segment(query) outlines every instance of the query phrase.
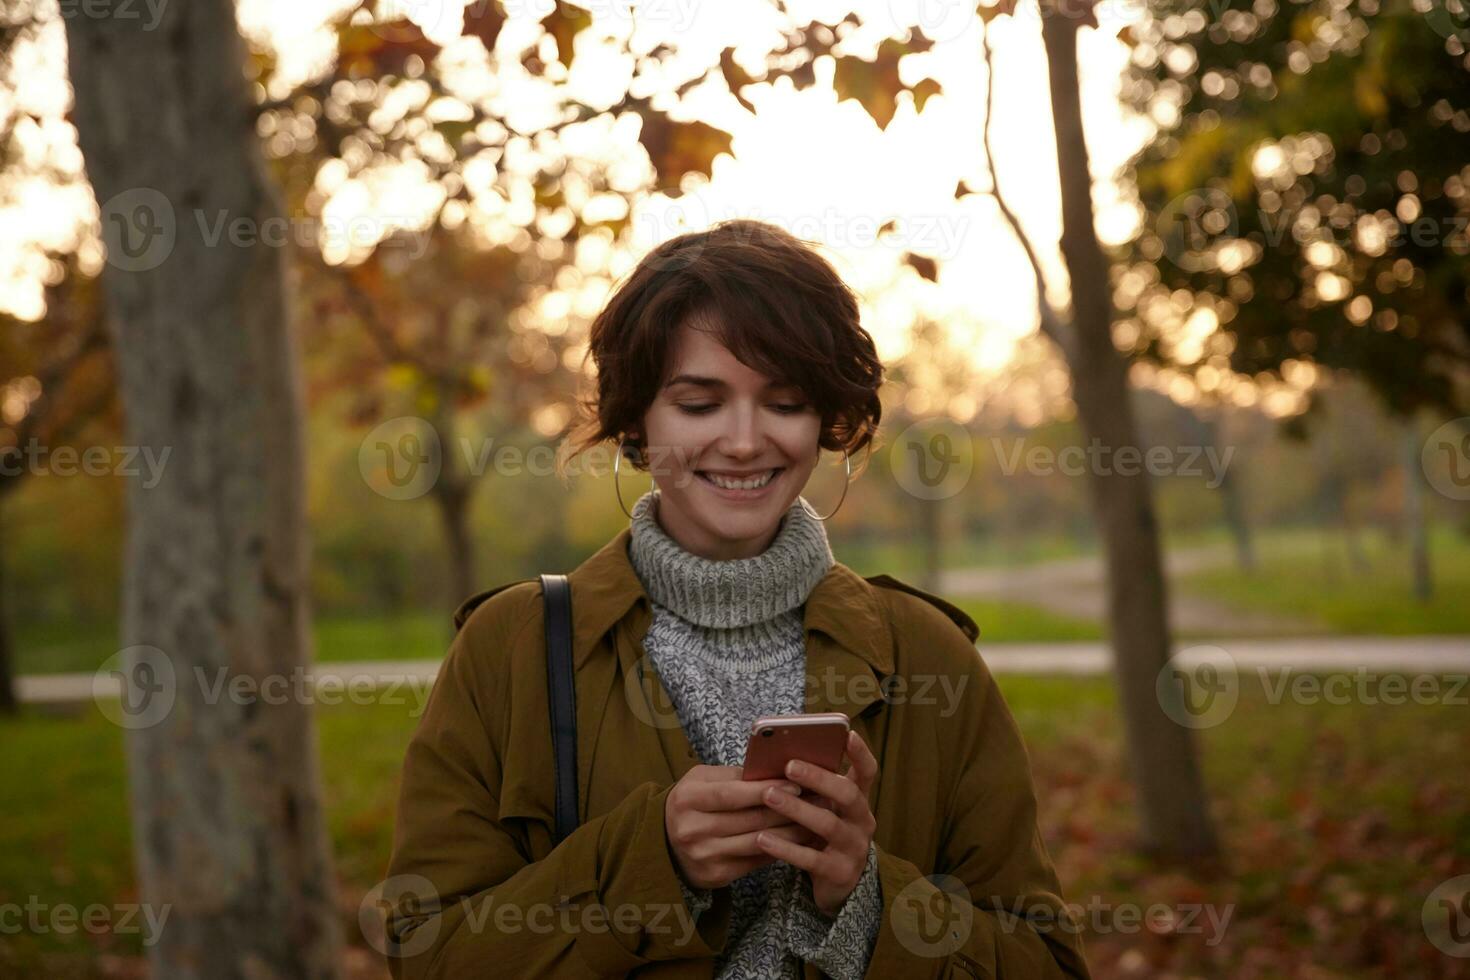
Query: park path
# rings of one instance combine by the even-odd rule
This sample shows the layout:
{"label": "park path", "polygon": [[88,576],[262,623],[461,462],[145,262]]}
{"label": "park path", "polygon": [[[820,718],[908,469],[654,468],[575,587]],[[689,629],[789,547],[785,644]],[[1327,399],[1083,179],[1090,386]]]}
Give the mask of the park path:
{"label": "park path", "polygon": [[[1442,674],[1470,674],[1470,636],[1425,636],[1403,637],[1361,636],[1355,637],[1229,638],[1177,644],[1175,657],[1185,666],[1204,658],[1216,663],[1233,663],[1237,670],[1348,671]],[[1088,642],[981,644],[980,651],[987,665],[997,674],[1035,674],[1096,675],[1111,672],[1112,654],[1103,642]],[[316,683],[326,679],[341,700],[349,700],[341,692],[395,689],[405,698],[422,698],[437,672],[440,660],[429,659],[404,661],[338,662],[316,665],[310,675]],[[22,702],[53,704],[84,702],[94,699],[94,679],[100,696],[117,695],[116,678],[96,678],[90,673],[24,675],[17,679],[17,693]],[[1223,648],[1229,658],[1223,658],[1209,647]]]}
{"label": "park path", "polygon": [[[1106,618],[1106,594],[1103,561],[1099,555],[1009,567],[952,569],[941,572],[939,591],[947,597],[973,597],[1025,603],[1068,617],[1101,622]],[[1170,628],[1197,635],[1281,637],[1323,632],[1322,627],[1307,619],[1239,609],[1189,594],[1176,587],[1170,589]],[[1177,583],[1184,576],[1234,561],[1234,554],[1227,546],[1175,548],[1165,553],[1165,570],[1170,583]]]}

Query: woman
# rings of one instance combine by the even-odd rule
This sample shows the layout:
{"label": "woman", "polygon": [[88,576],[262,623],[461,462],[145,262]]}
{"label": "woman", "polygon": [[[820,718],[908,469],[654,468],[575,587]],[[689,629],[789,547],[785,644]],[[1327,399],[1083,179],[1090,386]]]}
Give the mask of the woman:
{"label": "woman", "polygon": [[[1029,765],[1014,722],[975,647],[976,624],[951,604],[885,576],[863,579],[832,557],[823,522],[820,515],[799,495],[824,449],[851,455],[871,446],[880,418],[881,366],[853,295],[826,260],[782,229],[738,220],[663,243],[646,257],[593,323],[589,347],[598,380],[570,449],[619,442],[614,489],[624,460],[652,474],[655,486],[633,505],[629,526],[571,573],[580,825],[555,847],[541,588],[538,579],[502,586],[466,600],[454,618],[459,628],[406,756],[392,859],[383,893],[393,977],[613,977],[1087,977],[1080,941],[1038,832]],[[792,767],[783,779],[744,782],[740,768],[751,721],[763,715],[841,710],[853,724],[842,771]]]}

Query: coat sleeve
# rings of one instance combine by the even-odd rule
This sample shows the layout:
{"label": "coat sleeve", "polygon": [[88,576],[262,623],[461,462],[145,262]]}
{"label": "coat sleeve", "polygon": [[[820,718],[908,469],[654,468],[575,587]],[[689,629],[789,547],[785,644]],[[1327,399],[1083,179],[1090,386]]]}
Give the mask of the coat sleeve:
{"label": "coat sleeve", "polygon": [[954,725],[939,728],[941,741],[956,748],[950,776],[956,786],[945,819],[934,875],[927,875],[911,862],[879,848],[879,871],[884,909],[882,925],[867,976],[986,978],[990,980],[1090,979],[1080,936],[1080,923],[1067,907],[1037,824],[1037,805],[1028,758],[1016,723],[986,665],[968,639],[947,629],[948,638],[964,646],[954,661],[968,686]]}
{"label": "coat sleeve", "polygon": [[652,961],[713,956],[724,945],[729,916],[728,888],[715,893],[714,904],[696,919],[687,908],[665,834],[664,803],[670,787],[648,782],[637,787],[608,812],[586,821],[540,860],[531,861],[524,833],[500,820],[501,752],[550,752],[547,746],[506,746],[505,693],[509,688],[509,651],[496,648],[515,639],[502,617],[482,614],[465,625],[449,649],[405,757],[391,860],[378,904],[385,914],[385,951],[393,980],[424,980],[485,975],[585,978],[621,976]]}

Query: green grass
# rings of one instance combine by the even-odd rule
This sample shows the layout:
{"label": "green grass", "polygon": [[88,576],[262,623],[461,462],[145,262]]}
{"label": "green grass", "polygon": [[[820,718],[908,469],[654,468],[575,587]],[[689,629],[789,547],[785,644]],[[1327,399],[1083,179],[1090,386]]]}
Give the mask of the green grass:
{"label": "green grass", "polygon": [[[452,638],[452,626],[448,612],[413,612],[387,616],[335,615],[320,617],[315,621],[316,661],[324,662],[441,658]],[[17,630],[17,672],[21,674],[93,671],[117,650],[116,626],[109,624],[55,624]]]}
{"label": "green grass", "polygon": [[1470,604],[1463,600],[1470,592],[1470,542],[1449,528],[1440,528],[1432,535],[1430,549],[1435,593],[1426,603],[1413,597],[1408,552],[1387,542],[1381,535],[1365,533],[1362,540],[1366,566],[1354,569],[1338,536],[1328,538],[1318,531],[1275,532],[1261,537],[1257,572],[1248,575],[1233,564],[1186,575],[1177,583],[1184,590],[1236,608],[1298,617],[1319,622],[1326,633],[1353,635],[1470,634]]}
{"label": "green grass", "polygon": [[[317,662],[429,659],[442,658],[453,636],[447,613],[417,613],[388,617],[331,615],[315,622]],[[60,626],[18,632],[18,674],[92,672],[118,648],[112,626],[84,625],[69,632]],[[1002,642],[1094,639],[1102,634],[1096,625],[1055,615],[1032,606],[977,600],[955,600],[981,627],[981,642]]]}
{"label": "green grass", "polygon": [[[12,777],[0,782],[0,903],[66,905],[81,909],[96,902],[110,907],[137,900],[130,835],[123,733],[94,710],[45,711],[31,707],[18,718],[0,720],[0,744],[4,744]],[[355,904],[383,876],[390,851],[397,786],[405,747],[418,720],[410,698],[409,705],[347,704],[320,708],[317,713],[324,802],[343,904],[351,914],[343,923],[355,922]],[[142,954],[142,935],[99,935],[58,930],[0,936],[0,976],[103,976],[94,959],[99,953]]]}
{"label": "green grass", "polygon": [[[1021,534],[1009,532],[1000,535],[948,537],[942,543],[941,563],[943,568],[1014,567],[1079,558],[1098,554],[1100,545],[1095,536],[1062,535],[1053,532]],[[834,552],[840,560],[862,575],[886,573],[901,579],[917,581],[925,565],[924,557],[911,534],[893,538],[870,540],[835,538],[832,543]],[[1230,545],[1230,536],[1222,526],[1167,533],[1167,547],[1188,548]]]}
{"label": "green grass", "polygon": [[1072,618],[1029,605],[972,598],[954,598],[952,602],[972,617],[979,627],[979,644],[1021,642],[1063,642],[1097,640],[1104,636],[1101,625],[1095,622]]}
{"label": "green grass", "polygon": [[[0,720],[0,743],[4,743],[10,777],[0,781],[0,903],[66,905],[81,909],[97,901],[109,905],[135,901],[121,732],[93,710],[75,717],[48,716],[30,709],[18,720]],[[35,955],[43,948],[85,948],[87,933],[0,936],[0,976],[51,975],[36,969]],[[96,937],[98,953],[111,947],[132,950],[138,945],[104,936]]]}
{"label": "green grass", "polygon": [[[1136,856],[1134,813],[1112,682],[1107,679],[1000,675],[999,682],[1027,742],[1040,800],[1044,832],[1070,901],[1085,903],[1091,895],[1144,906],[1200,893],[1235,903],[1242,942],[1313,944],[1314,928],[1292,889],[1326,887],[1342,878],[1371,899],[1391,903],[1396,935],[1412,936],[1426,877],[1470,860],[1470,803],[1456,787],[1470,740],[1461,705],[1272,704],[1261,684],[1247,675],[1235,711],[1223,724],[1197,733],[1217,822],[1231,856],[1232,872],[1223,880],[1182,876]],[[28,708],[18,719],[0,720],[0,733],[14,777],[0,784],[0,903],[34,900],[50,905],[135,902],[122,733],[90,709],[64,715]],[[401,705],[342,705],[318,710],[324,800],[346,924],[351,929],[357,901],[382,877],[388,859],[402,753],[417,721],[413,707]],[[142,937],[50,934],[0,937],[0,974],[8,976],[96,976],[99,952],[138,953]],[[1117,941],[1144,938],[1089,937],[1089,955],[1107,964]],[[1207,963],[1190,961],[1180,975],[1229,975]],[[1350,932],[1356,919],[1343,913],[1330,920],[1332,929]],[[1331,975],[1378,975],[1345,968],[1331,974],[1333,950],[1323,965]]]}
{"label": "green grass", "polygon": [[[942,567],[965,567],[985,565],[1020,565],[1076,557],[1094,550],[1088,542],[1056,535],[1034,535],[1015,540],[986,537],[951,538],[943,541]],[[925,564],[923,553],[916,547],[912,535],[892,539],[855,540],[833,540],[833,551],[841,561],[862,575],[889,574],[906,581],[921,575]]]}
{"label": "green grass", "polygon": [[[1350,635],[1470,634],[1470,605],[1459,598],[1470,593],[1470,542],[1449,528],[1437,528],[1431,545],[1436,591],[1429,603],[1420,603],[1411,594],[1407,556],[1374,533],[1363,534],[1368,567],[1354,571],[1343,552],[1339,536],[1326,539],[1320,530],[1272,530],[1258,535],[1259,568],[1247,576],[1232,563],[1176,579],[1172,587],[1240,610],[1273,613],[1320,624],[1320,631]],[[430,659],[442,656],[453,634],[448,613],[415,611],[388,615],[322,615],[315,620],[316,659],[325,663],[352,660]],[[22,674],[94,670],[118,648],[114,624],[51,621],[16,628],[17,670]],[[1105,637],[1104,624],[1057,614],[1026,604],[949,596],[978,622],[982,643],[1096,641]],[[1020,559],[997,544],[967,546],[947,556],[950,565],[981,564],[988,560],[1024,561],[1073,556],[1080,552],[1067,538],[1039,538],[1031,555]],[[884,569],[907,581],[916,581],[913,548],[898,544],[879,544],[867,549],[857,562],[844,550],[843,560],[866,575]],[[1227,545],[1222,532],[1170,538],[1171,546]]]}

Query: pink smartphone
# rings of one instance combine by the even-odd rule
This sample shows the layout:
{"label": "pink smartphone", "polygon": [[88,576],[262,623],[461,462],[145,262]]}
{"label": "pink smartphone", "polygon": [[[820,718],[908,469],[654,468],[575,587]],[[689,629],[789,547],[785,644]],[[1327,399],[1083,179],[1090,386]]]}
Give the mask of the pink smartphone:
{"label": "pink smartphone", "polygon": [[850,728],[849,718],[841,712],[818,713],[758,718],[752,725],[742,775],[744,781],[783,778],[787,762],[794,758],[837,772],[844,756]]}

